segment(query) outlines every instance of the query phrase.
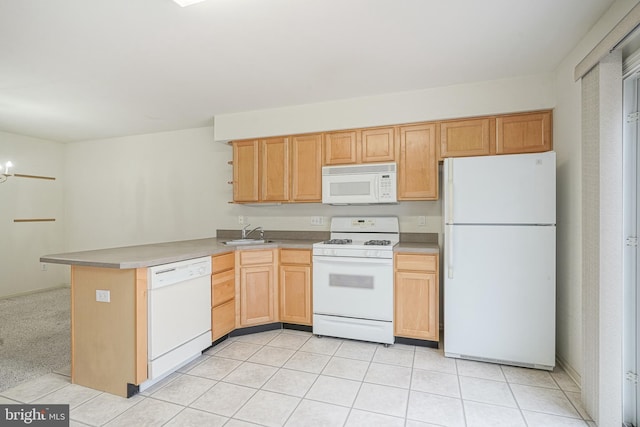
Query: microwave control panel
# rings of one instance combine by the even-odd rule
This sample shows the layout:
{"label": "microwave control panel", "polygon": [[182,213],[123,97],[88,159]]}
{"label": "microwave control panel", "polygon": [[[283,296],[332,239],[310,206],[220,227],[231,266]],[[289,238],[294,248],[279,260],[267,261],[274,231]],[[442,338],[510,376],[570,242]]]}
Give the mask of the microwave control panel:
{"label": "microwave control panel", "polygon": [[392,178],[389,174],[384,174],[380,176],[380,181],[379,196],[381,200],[388,200],[394,198],[394,188],[395,184]]}

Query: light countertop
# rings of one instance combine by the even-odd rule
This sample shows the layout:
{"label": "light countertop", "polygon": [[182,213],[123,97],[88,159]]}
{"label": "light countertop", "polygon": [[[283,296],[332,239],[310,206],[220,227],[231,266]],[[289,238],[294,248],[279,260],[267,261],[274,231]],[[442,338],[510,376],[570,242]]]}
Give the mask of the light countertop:
{"label": "light countertop", "polygon": [[401,242],[394,247],[394,252],[402,253],[403,252],[423,253],[430,254],[439,254],[440,249],[437,243],[427,243],[405,242]]}
{"label": "light countertop", "polygon": [[[150,267],[184,260],[242,250],[270,249],[279,248],[302,249],[312,249],[312,245],[319,240],[293,239],[283,239],[268,243],[254,244],[235,246],[228,246],[222,243],[230,238],[207,238],[201,239],[140,245],[46,255],[40,258],[40,262],[94,267],[124,269]],[[394,248],[394,252],[406,252],[439,253],[439,245],[432,243],[401,243]]]}

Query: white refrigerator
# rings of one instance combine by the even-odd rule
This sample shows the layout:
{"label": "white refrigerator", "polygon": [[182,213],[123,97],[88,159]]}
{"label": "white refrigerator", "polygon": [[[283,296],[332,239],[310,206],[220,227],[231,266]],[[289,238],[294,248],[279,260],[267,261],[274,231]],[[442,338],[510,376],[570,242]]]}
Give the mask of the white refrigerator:
{"label": "white refrigerator", "polygon": [[556,238],[556,152],[445,159],[443,175],[445,245],[444,252],[444,356],[551,370],[555,366]]}

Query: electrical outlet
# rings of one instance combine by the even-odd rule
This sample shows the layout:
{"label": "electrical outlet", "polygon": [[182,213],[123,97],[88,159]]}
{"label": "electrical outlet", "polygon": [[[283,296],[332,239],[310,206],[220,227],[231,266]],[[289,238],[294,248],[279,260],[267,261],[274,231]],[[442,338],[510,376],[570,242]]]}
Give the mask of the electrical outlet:
{"label": "electrical outlet", "polygon": [[110,291],[108,290],[96,290],[96,301],[98,302],[102,302],[109,303],[110,301]]}
{"label": "electrical outlet", "polygon": [[418,225],[421,226],[426,226],[426,216],[418,216]]}
{"label": "electrical outlet", "polygon": [[47,264],[45,263],[41,263],[41,271],[47,271]]}
{"label": "electrical outlet", "polygon": [[324,224],[324,218],[321,216],[315,216],[311,217],[311,225],[313,225],[320,226]]}
{"label": "electrical outlet", "polygon": [[238,224],[243,225],[245,223],[245,219],[244,216],[240,215],[239,217],[238,215]]}

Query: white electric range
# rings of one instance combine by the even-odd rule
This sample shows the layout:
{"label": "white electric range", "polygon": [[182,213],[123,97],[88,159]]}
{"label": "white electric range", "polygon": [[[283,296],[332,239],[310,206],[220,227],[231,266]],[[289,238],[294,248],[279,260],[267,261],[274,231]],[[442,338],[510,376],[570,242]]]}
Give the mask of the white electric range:
{"label": "white electric range", "polygon": [[393,325],[393,248],[399,241],[399,223],[397,217],[334,217],[331,221],[331,231],[330,240],[313,244],[313,334],[331,336],[390,344],[394,344]]}

